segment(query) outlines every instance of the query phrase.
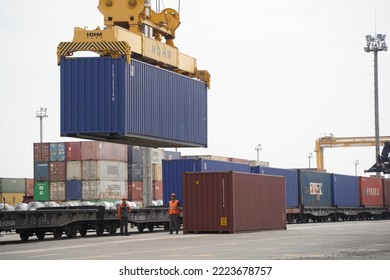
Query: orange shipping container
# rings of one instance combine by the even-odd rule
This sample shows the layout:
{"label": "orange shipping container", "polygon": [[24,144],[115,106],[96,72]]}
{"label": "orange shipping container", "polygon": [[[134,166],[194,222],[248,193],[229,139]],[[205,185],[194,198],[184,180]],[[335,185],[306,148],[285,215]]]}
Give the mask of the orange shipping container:
{"label": "orange shipping container", "polygon": [[379,207],[383,206],[384,201],[383,200],[383,179],[379,178],[371,177],[359,177],[360,202],[361,206],[377,206]]}

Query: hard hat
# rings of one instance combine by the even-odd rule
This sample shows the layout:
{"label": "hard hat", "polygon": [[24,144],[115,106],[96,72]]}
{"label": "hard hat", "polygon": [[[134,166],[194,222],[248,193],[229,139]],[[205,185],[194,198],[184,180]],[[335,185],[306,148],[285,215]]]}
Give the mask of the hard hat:
{"label": "hard hat", "polygon": [[176,196],[176,194],[174,193],[172,193],[171,196]]}

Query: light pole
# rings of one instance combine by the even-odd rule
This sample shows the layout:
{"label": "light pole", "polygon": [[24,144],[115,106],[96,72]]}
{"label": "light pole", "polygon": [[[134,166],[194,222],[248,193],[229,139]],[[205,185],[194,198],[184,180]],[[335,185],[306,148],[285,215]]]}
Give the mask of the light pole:
{"label": "light pole", "polygon": [[312,152],[311,151],[308,155],[309,165],[309,170],[311,167],[311,159],[313,156]]}
{"label": "light pole", "polygon": [[357,160],[354,162],[355,168],[355,176],[357,176],[357,167],[359,164],[359,160]]}
{"label": "light pole", "polygon": [[263,150],[262,149],[261,144],[257,144],[255,148],[255,149],[257,152],[257,161],[259,161],[259,151]]}
{"label": "light pole", "polygon": [[40,142],[42,145],[43,139],[43,118],[47,118],[48,117],[47,112],[47,108],[43,108],[41,107],[39,111],[36,111],[36,117],[39,118],[40,118]]}
{"label": "light pole", "polygon": [[[377,161],[380,154],[379,123],[379,112],[378,89],[378,51],[387,51],[387,47],[385,41],[386,35],[382,34],[377,34],[376,36],[366,35],[366,47],[363,49],[367,52],[374,52],[374,92],[375,114],[375,161]],[[380,173],[377,171],[377,177],[380,177]]]}

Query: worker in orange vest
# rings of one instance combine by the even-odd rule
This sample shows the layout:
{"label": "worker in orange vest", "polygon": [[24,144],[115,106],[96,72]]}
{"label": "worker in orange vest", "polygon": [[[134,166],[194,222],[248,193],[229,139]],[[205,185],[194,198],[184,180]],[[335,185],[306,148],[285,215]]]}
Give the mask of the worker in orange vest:
{"label": "worker in orange vest", "polygon": [[126,200],[128,199],[124,198],[126,197],[122,198],[122,203],[119,205],[117,210],[119,219],[120,219],[120,230],[121,236],[123,236],[125,230],[125,235],[128,236],[129,236],[128,227],[128,222],[131,209],[129,205]]}
{"label": "worker in orange vest", "polygon": [[169,202],[169,211],[168,209],[169,218],[170,234],[172,234],[174,229],[176,232],[177,235],[180,227],[179,217],[180,211],[180,204],[179,200],[176,199],[176,197],[175,193],[172,193],[171,195],[171,199]]}

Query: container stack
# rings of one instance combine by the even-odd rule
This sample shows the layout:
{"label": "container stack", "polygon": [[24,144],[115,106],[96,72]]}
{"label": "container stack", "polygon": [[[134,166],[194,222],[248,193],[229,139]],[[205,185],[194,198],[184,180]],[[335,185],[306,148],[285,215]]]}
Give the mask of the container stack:
{"label": "container stack", "polygon": [[49,200],[49,171],[50,149],[50,143],[34,143],[34,199],[39,201],[40,200]]}
{"label": "container stack", "polygon": [[51,143],[34,143],[34,199],[39,201],[54,200],[52,201],[85,200],[106,200],[111,201],[118,200],[122,197],[127,195],[127,145],[103,142],[83,141],[84,142]]}
{"label": "container stack", "polygon": [[81,142],[67,142],[66,145],[66,177],[65,200],[82,200],[82,188],[81,155]]}
{"label": "container stack", "polygon": [[150,149],[151,155],[151,164],[152,188],[151,192],[152,196],[152,200],[159,201],[163,199],[162,167],[162,160],[173,160],[180,159],[181,155],[180,152],[166,151],[162,149],[158,149],[148,148],[136,146],[128,146],[128,182],[129,190],[128,197],[130,200],[139,202],[143,201],[144,191],[144,156],[146,149]]}
{"label": "container stack", "polygon": [[10,205],[14,205],[22,202],[25,195],[29,195],[33,189],[33,179],[23,178],[0,178],[0,193],[1,203],[6,203]]}
{"label": "container stack", "polygon": [[82,198],[85,200],[100,200],[111,201],[120,200],[122,197],[127,196],[128,190],[127,179],[127,145],[116,144],[105,142],[88,142],[81,142],[81,155],[82,185]]}
{"label": "container stack", "polygon": [[143,155],[142,148],[138,146],[128,146],[128,199],[132,201],[143,201]]}
{"label": "container stack", "polygon": [[55,201],[61,201],[65,200],[65,192],[66,170],[65,151],[66,143],[50,143],[49,148],[50,153],[49,160],[49,199]]}

